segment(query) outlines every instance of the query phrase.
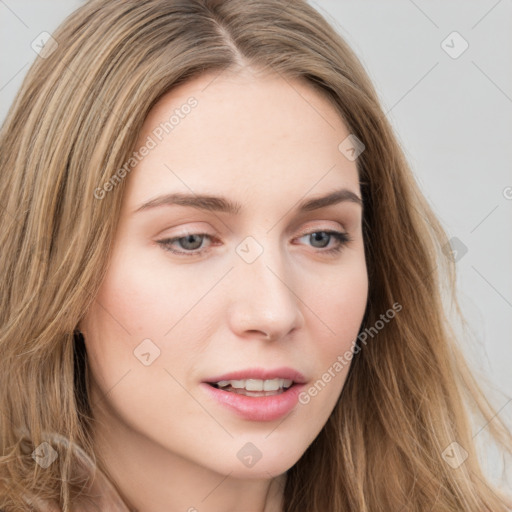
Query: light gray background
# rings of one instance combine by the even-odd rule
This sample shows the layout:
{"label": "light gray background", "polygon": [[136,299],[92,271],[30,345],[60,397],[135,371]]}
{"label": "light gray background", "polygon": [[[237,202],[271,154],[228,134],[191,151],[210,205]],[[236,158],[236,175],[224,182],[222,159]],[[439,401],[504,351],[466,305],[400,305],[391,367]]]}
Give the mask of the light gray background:
{"label": "light gray background", "polygon": [[[512,232],[511,225],[512,199],[512,0],[458,1],[409,0],[379,1],[318,0],[310,2],[333,24],[355,50],[372,79],[422,189],[450,236],[458,238],[467,248],[467,252],[457,263],[460,301],[479,342],[476,346],[465,341],[468,357],[481,367],[498,389],[512,397],[512,271]],[[0,0],[0,119],[3,120],[29,66],[36,56],[30,43],[43,31],[52,32],[70,12],[83,3],[77,0],[57,1]],[[469,43],[469,48],[456,59],[448,55],[440,44],[455,30]],[[496,403],[504,420],[511,416],[512,401],[503,394]],[[462,46],[452,36],[447,42],[455,52]]]}

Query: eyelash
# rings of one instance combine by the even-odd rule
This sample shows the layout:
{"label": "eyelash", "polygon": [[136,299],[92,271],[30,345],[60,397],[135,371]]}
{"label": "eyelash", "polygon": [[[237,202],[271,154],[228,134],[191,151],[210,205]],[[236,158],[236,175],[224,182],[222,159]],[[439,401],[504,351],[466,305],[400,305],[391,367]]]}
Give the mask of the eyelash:
{"label": "eyelash", "polygon": [[[305,236],[312,235],[316,233],[324,233],[331,236],[337,241],[337,245],[333,248],[325,250],[319,248],[317,252],[328,255],[335,255],[341,252],[341,251],[347,243],[351,242],[352,240],[348,233],[332,230],[316,230],[303,233],[297,238],[302,238]],[[190,257],[200,255],[208,251],[211,246],[205,249],[201,249],[192,251],[177,251],[170,248],[172,243],[188,237],[189,236],[195,236],[213,238],[211,235],[204,233],[189,233],[182,236],[157,241],[157,243],[161,245],[164,250],[180,256]]]}

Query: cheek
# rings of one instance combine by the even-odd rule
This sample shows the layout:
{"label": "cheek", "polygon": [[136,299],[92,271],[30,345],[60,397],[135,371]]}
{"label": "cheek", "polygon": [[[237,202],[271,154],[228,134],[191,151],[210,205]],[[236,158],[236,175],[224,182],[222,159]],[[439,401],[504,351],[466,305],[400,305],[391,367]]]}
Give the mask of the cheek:
{"label": "cheek", "polygon": [[129,371],[132,373],[142,365],[133,352],[143,340],[152,338],[161,331],[161,327],[155,324],[161,302],[154,294],[149,281],[144,278],[144,272],[141,266],[128,267],[121,262],[113,261],[82,324],[91,369],[100,385],[108,389],[115,384]]}
{"label": "cheek", "polygon": [[[176,369],[186,368],[197,354],[197,346],[201,341],[197,322],[191,326],[190,320],[194,315],[186,315],[197,300],[197,291],[190,283],[190,276],[178,271],[169,272],[169,267],[145,260],[135,251],[128,250],[114,257],[96,298],[82,323],[92,369],[105,388],[113,385],[130,370],[130,382],[142,371],[146,378],[155,379],[155,373],[166,367],[174,373]],[[164,372],[165,386],[169,385],[169,376]],[[182,365],[175,365],[178,359]],[[141,385],[145,382],[141,376]]]}
{"label": "cheek", "polygon": [[316,372],[308,386],[304,389],[299,397],[299,409],[307,420],[309,428],[308,434],[311,442],[322,428],[335,407],[345,383],[352,360],[354,345],[365,311],[368,293],[368,279],[365,265],[360,262],[344,267],[341,272],[331,273],[331,279],[319,279],[316,283],[322,283],[322,290],[308,296],[307,305],[310,309],[307,322],[315,327],[309,338],[310,345],[305,349],[309,354],[309,359],[315,361]]}
{"label": "cheek", "polygon": [[[109,271],[98,293],[96,302],[104,312],[99,311],[99,315],[116,334],[130,339],[134,342],[153,336],[162,336],[173,324],[172,312],[180,309],[179,303],[184,299],[179,293],[169,293],[169,281],[166,277],[165,269],[159,270],[154,264],[150,265],[141,258],[120,258],[112,262]],[[178,288],[179,276],[174,276],[175,288]]]}
{"label": "cheek", "polygon": [[[200,414],[196,405],[171,376],[175,376],[180,383],[185,381],[179,370],[189,368],[194,354],[187,343],[172,344],[171,336],[164,336],[179,319],[183,306],[183,297],[176,297],[160,279],[155,279],[159,270],[144,264],[118,260],[113,262],[83,323],[90,368],[101,395],[108,394],[108,405],[133,428],[144,430],[149,424],[171,426],[178,421],[172,411],[178,406],[183,416]],[[144,356],[147,352],[148,357],[145,365]],[[175,360],[181,361],[177,366]]]}
{"label": "cheek", "polygon": [[[318,292],[309,298],[312,302],[308,305],[315,314],[311,313],[309,324],[317,326],[310,336],[315,345],[309,347],[308,351],[316,362],[317,371],[311,387],[305,390],[302,403],[319,411],[332,411],[342,390],[352,362],[354,346],[365,312],[368,294],[368,278],[365,264],[358,260],[352,265],[344,267],[341,272],[331,273],[331,279],[318,280],[322,285],[322,293]],[[326,419],[323,413],[318,412],[318,422],[317,427],[319,430]]]}
{"label": "cheek", "polygon": [[356,338],[364,315],[368,296],[368,278],[365,264],[360,262],[355,265],[344,268],[339,272],[331,272],[330,277],[316,282],[322,284],[314,294],[310,294],[308,306],[319,316],[315,323],[326,335],[321,337],[326,341],[326,349],[330,348],[338,350],[351,345],[352,341]]}

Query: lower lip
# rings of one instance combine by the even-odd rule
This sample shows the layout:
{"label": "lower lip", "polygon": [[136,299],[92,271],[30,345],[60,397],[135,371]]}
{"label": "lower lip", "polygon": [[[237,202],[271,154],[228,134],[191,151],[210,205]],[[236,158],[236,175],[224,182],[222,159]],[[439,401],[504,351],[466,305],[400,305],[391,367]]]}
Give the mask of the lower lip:
{"label": "lower lip", "polygon": [[206,383],[200,384],[205,390],[211,396],[243,418],[252,421],[272,421],[278,419],[292,411],[297,404],[300,392],[306,386],[303,384],[295,384],[282,393],[275,395],[252,397],[218,389]]}

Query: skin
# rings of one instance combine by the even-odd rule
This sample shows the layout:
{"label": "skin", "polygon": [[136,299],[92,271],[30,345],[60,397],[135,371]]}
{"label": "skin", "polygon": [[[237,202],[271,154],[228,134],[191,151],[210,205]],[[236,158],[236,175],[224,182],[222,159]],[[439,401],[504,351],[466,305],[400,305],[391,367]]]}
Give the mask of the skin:
{"label": "skin", "polygon": [[[298,404],[288,416],[274,421],[250,421],[240,417],[208,396],[199,385],[207,378],[243,368],[289,366],[302,372],[311,387],[334,363],[338,356],[352,349],[364,314],[369,289],[362,233],[362,206],[348,201],[299,215],[294,210],[297,202],[344,187],[361,197],[356,164],[338,151],[338,145],[350,134],[333,106],[305,83],[247,69],[202,75],[170,91],[155,105],[144,123],[136,148],[142,146],[152,131],[193,95],[199,103],[129,174],[110,264],[95,301],[79,327],[84,334],[90,368],[92,410],[98,422],[94,434],[99,453],[127,502],[140,511],[281,512],[286,471],[295,464],[323,427],[339,398],[350,365],[346,365],[307,405]],[[183,206],[169,205],[133,213],[141,204],[165,192],[192,192],[224,196],[243,205],[239,214],[203,211]],[[352,239],[332,256],[322,251],[338,246],[335,237],[318,240],[304,234],[330,229],[348,233]],[[264,250],[250,265],[237,254],[236,247],[251,235]],[[144,339],[151,339],[161,354],[147,367],[133,353]],[[157,241],[188,234],[211,235],[171,244],[174,250],[193,253],[205,248],[203,255],[180,256],[165,250]],[[263,455],[253,467],[245,467],[236,454],[247,442],[253,443]]]}

